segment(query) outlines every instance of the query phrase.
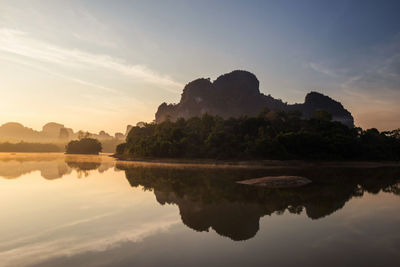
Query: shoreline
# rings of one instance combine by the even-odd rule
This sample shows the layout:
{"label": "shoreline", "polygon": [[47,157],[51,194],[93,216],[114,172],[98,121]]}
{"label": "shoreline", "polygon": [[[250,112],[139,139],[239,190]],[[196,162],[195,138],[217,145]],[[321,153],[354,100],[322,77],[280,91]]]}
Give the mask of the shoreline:
{"label": "shoreline", "polygon": [[392,167],[400,167],[400,161],[371,161],[351,160],[347,161],[333,160],[260,160],[226,160],[204,159],[188,159],[166,158],[125,158],[116,156],[114,154],[108,156],[114,158],[115,158],[118,163],[132,163],[170,165],[184,165],[207,166],[221,166],[244,167],[322,167],[340,167],[363,168]]}
{"label": "shoreline", "polygon": [[391,167],[400,167],[400,162],[392,161],[363,161],[351,160],[347,161],[331,160],[333,161],[325,160],[316,161],[318,160],[226,160],[204,159],[187,159],[165,158],[131,158],[127,159],[115,156],[114,154],[106,153],[101,153],[98,155],[76,154],[67,154],[60,152],[51,152],[47,153],[39,152],[0,152],[0,159],[14,160],[25,159],[37,159],[62,158],[75,159],[89,162],[110,161],[115,161],[116,164],[123,165],[173,166],[190,167],[222,167],[245,168],[302,168],[307,167],[311,168],[330,167],[355,168],[368,168]]}

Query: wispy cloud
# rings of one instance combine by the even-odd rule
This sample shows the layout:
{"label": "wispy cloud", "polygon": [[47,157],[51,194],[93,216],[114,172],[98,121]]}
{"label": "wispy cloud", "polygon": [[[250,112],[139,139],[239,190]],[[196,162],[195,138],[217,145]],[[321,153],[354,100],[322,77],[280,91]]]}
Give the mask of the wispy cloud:
{"label": "wispy cloud", "polygon": [[307,67],[308,67],[314,71],[320,73],[330,76],[338,76],[338,75],[334,70],[327,67],[319,63],[311,62],[310,61],[307,65],[306,63]]}
{"label": "wispy cloud", "polygon": [[25,66],[31,69],[35,69],[39,71],[47,74],[65,79],[73,82],[94,88],[103,90],[103,91],[116,94],[117,93],[119,93],[118,90],[91,82],[80,79],[63,74],[60,73],[45,67],[25,61],[22,60],[17,58],[8,56],[4,56],[0,54],[0,59],[21,65]]}
{"label": "wispy cloud", "polygon": [[342,82],[342,87],[348,89],[354,89],[375,92],[379,93],[381,96],[382,90],[394,91],[395,92],[400,92],[400,53],[397,53],[386,57],[375,59],[369,66],[369,67],[362,71],[358,75],[348,78],[343,84]]}
{"label": "wispy cloud", "polygon": [[399,116],[400,112],[400,108],[398,104],[400,97],[400,34],[392,40],[392,42],[374,47],[369,52],[356,66],[353,75],[348,75],[339,86],[343,89],[343,91],[351,101],[353,106],[353,110],[357,115],[357,120],[361,122],[364,127],[374,127],[385,130],[398,128],[400,124]]}
{"label": "wispy cloud", "polygon": [[356,123],[360,123],[362,127],[376,127],[382,129],[387,129],[398,128],[400,121],[398,115],[400,111],[398,103],[400,96],[400,33],[392,37],[392,41],[379,44],[364,50],[358,54],[341,62],[340,60],[327,60],[306,62],[303,66],[310,70],[324,76],[327,84],[334,90],[338,90],[343,100],[344,104],[349,107],[356,119]]}
{"label": "wispy cloud", "polygon": [[177,92],[184,86],[167,75],[161,75],[145,66],[141,65],[132,65],[120,59],[115,58],[109,55],[95,54],[75,49],[69,49],[57,46],[31,37],[28,33],[6,28],[0,29],[0,51],[6,52],[25,57],[42,62],[55,64],[66,67],[78,69],[101,69],[114,72],[140,81],[156,85],[168,91]]}

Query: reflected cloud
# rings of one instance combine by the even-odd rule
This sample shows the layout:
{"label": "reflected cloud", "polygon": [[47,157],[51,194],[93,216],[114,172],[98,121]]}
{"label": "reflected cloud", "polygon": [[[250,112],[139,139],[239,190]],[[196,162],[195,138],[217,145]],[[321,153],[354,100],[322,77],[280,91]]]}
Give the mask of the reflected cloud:
{"label": "reflected cloud", "polygon": [[[54,235],[59,228],[54,229],[45,235],[50,237],[43,240],[43,234],[36,235],[39,240],[35,238],[25,238],[25,244],[12,249],[0,250],[0,257],[2,260],[2,266],[27,266],[39,264],[45,261],[61,257],[70,257],[89,252],[99,252],[123,245],[128,242],[139,242],[148,237],[167,230],[169,228],[179,222],[169,216],[159,216],[156,220],[133,227],[130,225],[124,225],[124,228],[118,227],[113,227],[105,232],[94,233],[92,232],[82,235],[77,232],[68,236],[50,238],[52,232]],[[105,216],[97,216],[91,220],[87,220],[71,223],[62,228],[67,228],[86,227],[82,224],[87,224]]]}

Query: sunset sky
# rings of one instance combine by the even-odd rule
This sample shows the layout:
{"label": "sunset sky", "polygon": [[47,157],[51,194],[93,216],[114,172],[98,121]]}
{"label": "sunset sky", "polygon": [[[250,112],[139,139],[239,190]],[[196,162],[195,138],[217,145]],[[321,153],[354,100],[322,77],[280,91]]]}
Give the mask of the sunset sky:
{"label": "sunset sky", "polygon": [[158,105],[164,102],[177,103],[185,83],[200,77],[215,79],[220,75],[236,69],[244,69],[252,72],[260,79],[260,91],[290,103],[303,102],[307,92],[314,90],[327,94],[339,101],[354,115],[356,124],[364,128],[394,129],[400,126],[400,1],[171,1],[38,1],[0,0],[0,124],[14,121],[39,130],[46,122],[55,121],[77,130],[124,132],[127,124],[134,124],[139,121],[152,121]]}

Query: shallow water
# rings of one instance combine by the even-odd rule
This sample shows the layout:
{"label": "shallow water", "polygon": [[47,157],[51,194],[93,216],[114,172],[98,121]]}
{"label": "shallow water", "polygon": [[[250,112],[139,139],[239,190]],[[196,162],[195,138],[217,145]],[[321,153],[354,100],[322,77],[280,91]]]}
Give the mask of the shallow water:
{"label": "shallow water", "polygon": [[[400,168],[391,167],[369,168],[331,167],[275,167],[271,168],[219,167],[185,165],[125,163],[115,161],[107,156],[67,156],[60,154],[0,154],[0,266],[267,266],[400,266]],[[293,189],[264,189],[233,183],[240,179],[260,177],[266,175],[300,175],[312,179],[313,183],[305,187]]]}

